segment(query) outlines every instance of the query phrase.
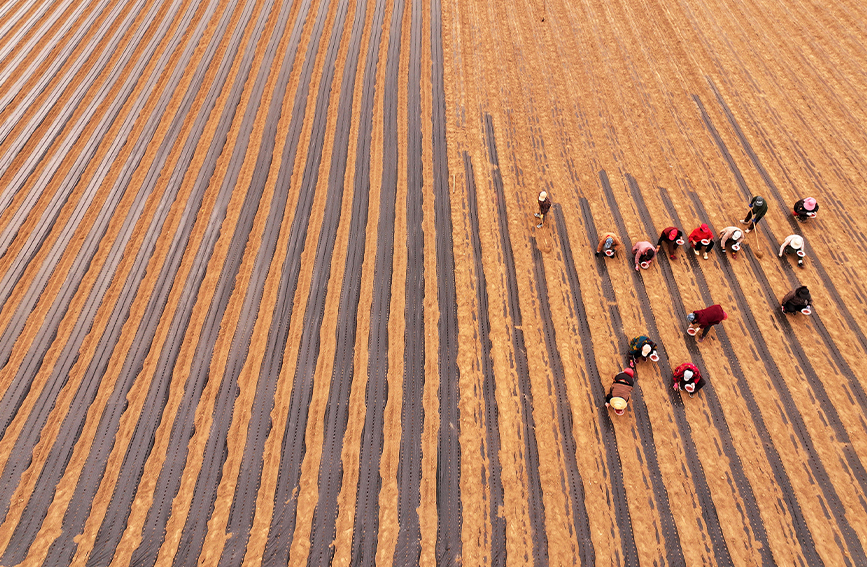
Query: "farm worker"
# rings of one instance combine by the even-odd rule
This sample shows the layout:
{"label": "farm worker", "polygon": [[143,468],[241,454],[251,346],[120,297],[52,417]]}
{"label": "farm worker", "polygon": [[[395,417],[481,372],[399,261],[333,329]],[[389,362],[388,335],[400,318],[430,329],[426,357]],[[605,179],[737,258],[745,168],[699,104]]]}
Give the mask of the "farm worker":
{"label": "farm worker", "polygon": [[807,198],[799,200],[794,204],[792,215],[796,217],[799,221],[803,222],[811,218],[815,218],[819,208],[819,206],[815,198],[807,197]]}
{"label": "farm worker", "polygon": [[631,393],[634,387],[635,379],[634,370],[631,368],[626,368],[616,375],[605,399],[605,407],[614,409],[616,415],[622,415],[628,404]]}
{"label": "farm worker", "polygon": [[550,209],[552,204],[551,200],[550,200],[546,191],[540,191],[538,198],[539,212],[535,213],[535,217],[540,219],[540,223],[536,225],[536,228],[541,228],[544,222],[544,218]]}
{"label": "farm worker", "polygon": [[701,329],[701,334],[697,342],[702,342],[704,338],[712,327],[727,319],[728,315],[724,311],[720,305],[716,304],[700,310],[694,311],[687,315],[687,319],[690,324],[690,328],[696,330]]}
{"label": "farm worker", "polygon": [[675,254],[679,246],[684,244],[684,236],[682,231],[675,227],[668,227],[663,229],[657,242],[655,249],[657,253],[663,243],[665,243],[670,259],[675,260],[676,256]]}
{"label": "farm worker", "polygon": [[655,256],[656,252],[654,247],[649,241],[637,241],[632,248],[632,254],[634,255],[635,267],[636,272],[639,268],[648,269]]}
{"label": "farm worker", "polygon": [[742,223],[749,225],[745,231],[747,234],[752,230],[767,212],[768,206],[764,198],[760,196],[754,196],[748,205],[750,209]]}
{"label": "farm worker", "polygon": [[608,257],[613,257],[618,250],[623,246],[617,237],[614,232],[606,232],[601,235],[595,254],[598,258],[600,255],[604,255]]}
{"label": "farm worker", "polygon": [[708,260],[708,253],[714,246],[713,235],[708,225],[703,223],[689,234],[689,241],[693,248],[695,254],[699,255],[702,250],[704,251],[703,258]]}
{"label": "farm worker", "polygon": [[683,363],[674,370],[673,375],[673,389],[677,391],[684,390],[692,397],[694,393],[698,392],[706,383],[699,370],[696,366],[691,363]]}
{"label": "farm worker", "polygon": [[629,348],[630,366],[633,366],[637,360],[645,360],[649,359],[655,362],[659,360],[656,343],[655,343],[645,335],[641,335],[632,339],[629,344]]}
{"label": "farm worker", "polygon": [[798,258],[798,266],[802,268],[804,267],[804,258],[806,254],[805,249],[805,243],[803,237],[799,235],[794,234],[789,236],[788,236],[782,244],[779,251],[779,257],[782,257],[784,253],[787,254],[795,254]]}
{"label": "farm worker", "polygon": [[812,302],[810,292],[806,286],[801,286],[786,294],[781,300],[781,308],[784,313],[796,313],[801,312],[805,314],[810,314]]}
{"label": "farm worker", "polygon": [[735,256],[740,249],[741,244],[745,237],[745,233],[740,229],[733,226],[729,226],[722,230],[719,236],[719,241],[721,252],[726,253],[726,244],[731,242],[732,255]]}

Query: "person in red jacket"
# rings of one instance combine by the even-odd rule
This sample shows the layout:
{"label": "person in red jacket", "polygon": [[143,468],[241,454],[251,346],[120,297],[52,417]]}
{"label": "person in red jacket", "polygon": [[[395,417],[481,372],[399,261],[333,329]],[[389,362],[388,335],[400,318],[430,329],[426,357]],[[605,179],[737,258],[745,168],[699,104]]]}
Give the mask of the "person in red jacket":
{"label": "person in red jacket", "polygon": [[690,329],[694,330],[691,334],[695,335],[700,328],[702,332],[697,342],[702,342],[704,338],[708,333],[711,327],[727,319],[728,315],[724,311],[721,306],[717,305],[712,305],[704,309],[694,311],[687,315],[687,319],[690,323]]}
{"label": "person in red jacket", "polygon": [[613,383],[605,399],[605,407],[614,409],[616,415],[622,415],[628,404],[629,399],[635,383],[635,374],[633,368],[627,368],[618,373],[614,378]]}
{"label": "person in red jacket", "polygon": [[676,261],[676,256],[675,254],[679,246],[684,244],[683,233],[682,231],[675,227],[668,227],[663,229],[657,242],[655,249],[657,253],[664,242],[669,254],[669,258]]}
{"label": "person in red jacket", "polygon": [[536,228],[542,228],[544,221],[545,216],[551,208],[552,204],[551,200],[550,200],[546,191],[541,191],[538,197],[539,212],[535,213],[535,217],[540,219],[540,223],[536,225]]}
{"label": "person in red jacket", "polygon": [[696,366],[691,363],[683,363],[674,370],[673,375],[673,384],[672,388],[676,391],[685,390],[691,398],[694,393],[698,392],[706,383],[699,370]]}
{"label": "person in red jacket", "polygon": [[708,252],[713,248],[714,244],[713,235],[708,225],[703,223],[689,234],[689,242],[692,246],[695,254],[699,255],[702,250],[704,259],[708,259]]}
{"label": "person in red jacket", "polygon": [[640,268],[645,269],[649,268],[652,262],[655,257],[656,251],[653,245],[647,241],[638,241],[633,245],[632,250],[634,257],[636,272]]}

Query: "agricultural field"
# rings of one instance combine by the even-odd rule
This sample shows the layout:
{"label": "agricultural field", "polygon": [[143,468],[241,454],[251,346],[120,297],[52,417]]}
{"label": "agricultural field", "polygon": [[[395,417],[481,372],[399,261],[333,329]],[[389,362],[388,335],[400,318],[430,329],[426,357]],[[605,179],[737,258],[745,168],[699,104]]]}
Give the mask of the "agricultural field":
{"label": "agricultural field", "polygon": [[[0,566],[510,565],[867,565],[867,285],[867,196],[867,4],[853,0],[514,0],[8,0],[0,4]],[[630,249],[638,240],[655,244],[663,228],[739,227],[755,195],[763,195],[769,209],[736,256],[713,247],[706,259],[683,246],[670,258],[664,247],[646,270],[635,269]],[[623,416],[603,405],[614,376],[626,367],[629,340],[641,334],[657,342],[658,361],[637,362],[635,389]],[[701,343],[687,333],[687,314],[717,303],[729,314]],[[685,361],[697,365],[708,384],[693,396],[672,389],[672,371]],[[812,314],[783,314],[779,299],[801,285],[812,292]],[[793,233],[805,240],[803,268],[779,246]],[[606,231],[626,247],[611,259],[593,254]],[[790,211],[804,197],[816,198],[819,214],[802,223]],[[554,203],[539,228],[539,192]]]}

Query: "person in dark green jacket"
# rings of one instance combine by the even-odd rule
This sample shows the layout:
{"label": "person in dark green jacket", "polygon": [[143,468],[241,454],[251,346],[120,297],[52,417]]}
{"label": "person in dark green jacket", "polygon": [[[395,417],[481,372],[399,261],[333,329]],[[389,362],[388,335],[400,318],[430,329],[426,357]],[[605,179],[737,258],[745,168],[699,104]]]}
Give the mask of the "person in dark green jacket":
{"label": "person in dark green jacket", "polygon": [[748,227],[745,231],[745,233],[749,233],[767,212],[768,206],[767,202],[762,196],[754,196],[749,204],[749,210],[747,215],[744,220],[740,221],[744,224],[748,225]]}

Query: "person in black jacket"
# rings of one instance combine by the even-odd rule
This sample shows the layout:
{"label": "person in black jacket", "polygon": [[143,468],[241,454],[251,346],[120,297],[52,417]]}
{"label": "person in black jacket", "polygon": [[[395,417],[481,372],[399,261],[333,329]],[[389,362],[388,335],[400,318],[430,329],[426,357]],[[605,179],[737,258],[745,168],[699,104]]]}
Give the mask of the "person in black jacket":
{"label": "person in black jacket", "polygon": [[809,197],[804,199],[801,199],[794,204],[792,215],[796,216],[799,221],[802,222],[815,217],[819,209],[819,206],[815,198]]}
{"label": "person in black jacket", "polygon": [[742,223],[748,225],[748,226],[744,233],[749,233],[757,224],[766,213],[768,209],[768,205],[765,199],[760,196],[754,196],[748,205],[750,209]]}
{"label": "person in black jacket", "polygon": [[807,308],[808,312],[805,314],[809,314],[809,308],[812,304],[810,292],[806,286],[801,286],[786,294],[781,300],[781,308],[784,313],[795,313],[802,312]]}

